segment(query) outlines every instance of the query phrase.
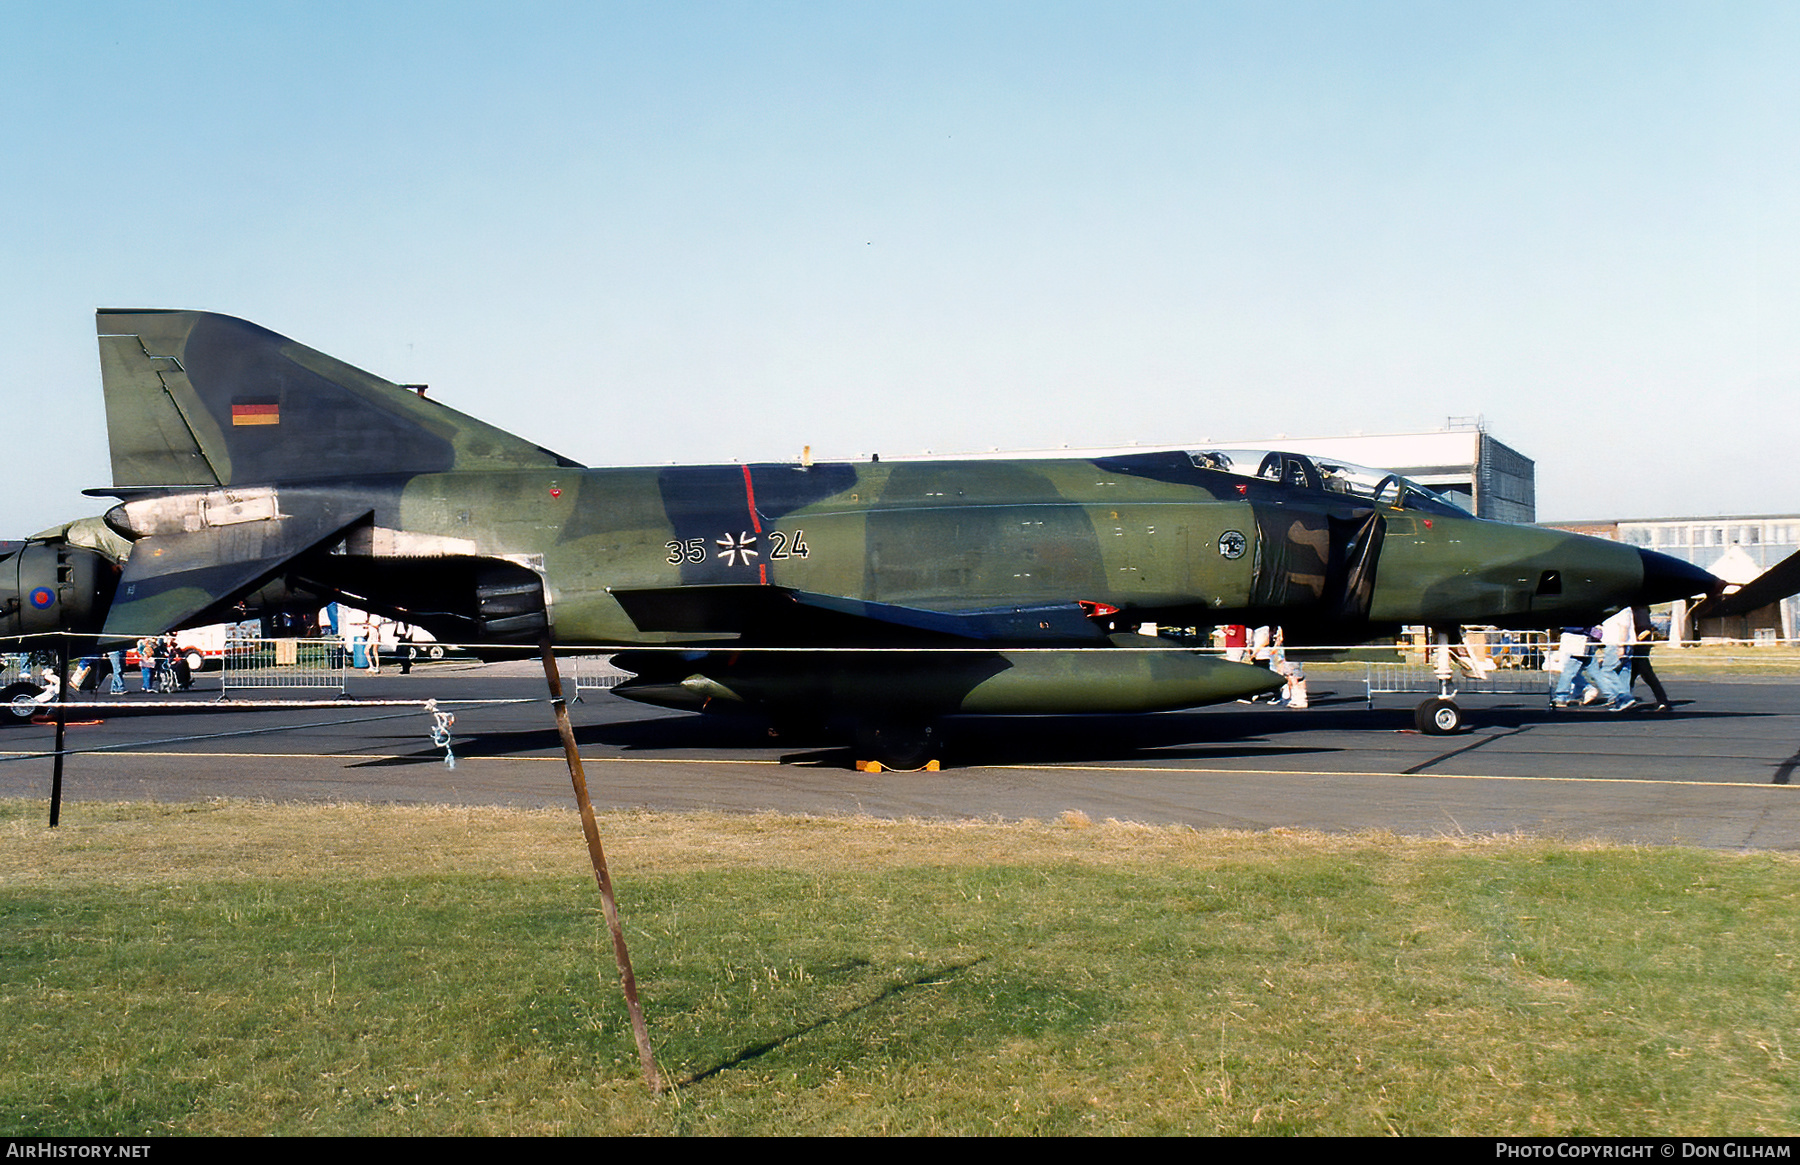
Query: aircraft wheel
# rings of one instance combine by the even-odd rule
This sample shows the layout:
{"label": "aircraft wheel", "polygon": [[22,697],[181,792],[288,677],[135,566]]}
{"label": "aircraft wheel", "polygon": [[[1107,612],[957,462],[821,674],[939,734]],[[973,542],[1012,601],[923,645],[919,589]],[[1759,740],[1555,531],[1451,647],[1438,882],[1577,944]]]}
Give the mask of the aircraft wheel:
{"label": "aircraft wheel", "polygon": [[923,770],[940,752],[940,740],[936,726],[928,722],[907,724],[859,724],[855,733],[854,752],[858,761],[874,760],[887,769],[910,772]]}
{"label": "aircraft wheel", "polygon": [[444,659],[445,654],[445,650],[443,646],[438,644],[433,644],[425,651],[428,658],[435,661]]}
{"label": "aircraft wheel", "polygon": [[9,723],[28,722],[40,709],[34,700],[45,690],[38,685],[21,681],[0,688],[0,708],[5,713],[0,718],[0,722]]}
{"label": "aircraft wheel", "polygon": [[1464,723],[1463,710],[1452,700],[1440,697],[1423,702],[1415,709],[1415,724],[1420,732],[1431,735],[1448,735],[1460,731]]}

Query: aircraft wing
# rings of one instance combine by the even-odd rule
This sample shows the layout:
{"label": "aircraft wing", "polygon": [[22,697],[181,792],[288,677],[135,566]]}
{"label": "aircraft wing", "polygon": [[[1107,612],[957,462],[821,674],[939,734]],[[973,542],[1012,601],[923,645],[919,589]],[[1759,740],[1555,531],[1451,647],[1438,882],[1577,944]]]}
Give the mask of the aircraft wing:
{"label": "aircraft wing", "polygon": [[851,599],[758,584],[724,584],[614,590],[610,591],[641,631],[734,634],[756,641],[799,645],[890,646],[929,641],[972,640],[990,643],[1106,645],[1106,628],[1078,601],[946,611]]}

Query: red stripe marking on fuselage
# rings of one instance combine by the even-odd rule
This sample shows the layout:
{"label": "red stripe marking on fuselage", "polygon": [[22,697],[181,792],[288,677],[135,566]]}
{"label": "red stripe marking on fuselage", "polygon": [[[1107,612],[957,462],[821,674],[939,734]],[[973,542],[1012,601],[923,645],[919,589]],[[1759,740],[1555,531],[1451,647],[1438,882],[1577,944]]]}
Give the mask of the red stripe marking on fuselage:
{"label": "red stripe marking on fuselage", "polygon": [[746,464],[742,467],[746,490],[747,503],[753,531],[760,535],[762,531],[754,497],[753,485],[750,467]]}
{"label": "red stripe marking on fuselage", "polygon": [[[759,536],[763,533],[758,516],[750,467],[746,464],[742,466],[745,485],[748,511],[753,530]],[[759,583],[767,585],[767,562],[759,562]]]}

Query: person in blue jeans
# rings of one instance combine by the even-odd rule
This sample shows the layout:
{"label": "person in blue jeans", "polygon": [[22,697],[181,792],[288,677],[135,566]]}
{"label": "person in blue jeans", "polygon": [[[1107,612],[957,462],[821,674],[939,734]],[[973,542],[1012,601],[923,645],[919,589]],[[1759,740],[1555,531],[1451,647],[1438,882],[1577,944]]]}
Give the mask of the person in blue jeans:
{"label": "person in blue jeans", "polygon": [[137,645],[141,678],[142,692],[149,693],[154,692],[155,682],[155,659],[157,647],[157,641],[153,636],[140,639]]}
{"label": "person in blue jeans", "polygon": [[1554,708],[1566,708],[1579,699],[1589,685],[1583,674],[1591,659],[1592,643],[1587,627],[1564,627],[1562,631],[1559,647],[1564,659],[1562,670],[1553,689],[1551,703]]}
{"label": "person in blue jeans", "polygon": [[1602,649],[1598,678],[1598,685],[1612,712],[1621,712],[1635,706],[1637,702],[1631,694],[1630,666],[1632,645],[1635,640],[1635,627],[1632,609],[1627,606],[1606,619],[1600,626],[1600,638]]}

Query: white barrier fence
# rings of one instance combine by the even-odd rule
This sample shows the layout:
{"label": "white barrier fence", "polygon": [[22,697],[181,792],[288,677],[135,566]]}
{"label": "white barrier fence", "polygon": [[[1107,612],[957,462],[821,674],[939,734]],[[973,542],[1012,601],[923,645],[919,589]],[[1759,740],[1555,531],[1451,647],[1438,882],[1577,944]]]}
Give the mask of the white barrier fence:
{"label": "white barrier fence", "polygon": [[[1539,696],[1547,699],[1557,676],[1538,669],[1497,669],[1481,675],[1456,667],[1452,679],[1453,691],[1459,694],[1502,694]],[[1439,676],[1434,666],[1423,664],[1371,664],[1366,665],[1366,701],[1372,709],[1375,696],[1387,694],[1437,694],[1440,690]]]}
{"label": "white barrier fence", "polygon": [[572,678],[576,699],[580,700],[582,691],[611,689],[628,678],[626,674],[610,664],[611,655],[592,655],[592,656],[560,657],[558,665],[564,674]]}
{"label": "white barrier fence", "polygon": [[[1462,642],[1449,649],[1450,691],[1455,694],[1496,694],[1547,697],[1557,677],[1543,669],[1557,645],[1547,633],[1466,629]],[[1366,663],[1366,703],[1372,709],[1376,695],[1437,695],[1444,691],[1437,652],[1441,649],[1422,631],[1403,636],[1399,648],[1404,658],[1397,662]]]}
{"label": "white barrier fence", "polygon": [[226,696],[233,690],[270,689],[344,690],[350,651],[340,639],[245,639],[234,641],[222,660],[221,683]]}

